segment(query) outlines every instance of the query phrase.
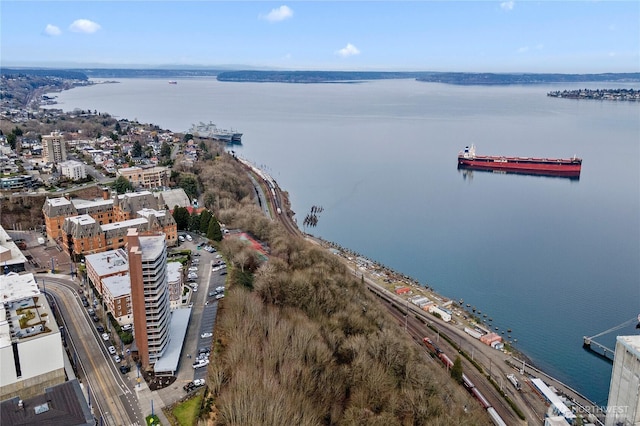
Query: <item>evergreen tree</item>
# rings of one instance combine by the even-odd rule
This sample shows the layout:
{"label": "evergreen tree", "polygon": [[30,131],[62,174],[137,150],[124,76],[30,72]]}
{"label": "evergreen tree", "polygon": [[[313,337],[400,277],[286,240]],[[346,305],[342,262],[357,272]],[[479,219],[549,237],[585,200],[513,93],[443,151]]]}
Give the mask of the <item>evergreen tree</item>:
{"label": "evergreen tree", "polygon": [[160,156],[165,157],[170,157],[171,155],[171,146],[165,141],[163,141],[160,151]]}
{"label": "evergreen tree", "polygon": [[222,232],[219,223],[215,217],[212,217],[210,221],[209,222],[209,226],[207,232],[207,238],[214,241],[218,241],[218,242],[222,240]]}
{"label": "evergreen tree", "polygon": [[207,210],[203,210],[200,214],[200,226],[199,230],[204,234],[208,233],[209,225],[210,221],[212,217],[212,214]]}
{"label": "evergreen tree", "polygon": [[142,155],[142,146],[139,141],[135,141],[131,150],[131,156],[134,157],[141,157]]}
{"label": "evergreen tree", "polygon": [[200,232],[201,226],[201,215],[196,214],[192,214],[190,217],[189,230],[191,231]]}
{"label": "evergreen tree", "polygon": [[179,187],[183,188],[185,192],[190,199],[198,198],[198,183],[195,177],[190,175],[186,175],[182,174],[179,179],[179,184],[178,182]]}
{"label": "evergreen tree", "polygon": [[190,220],[190,215],[188,210],[184,207],[179,207],[176,205],[173,210],[173,216],[177,226],[177,230],[187,230],[189,226]]}
{"label": "evergreen tree", "polygon": [[12,132],[7,135],[6,139],[12,150],[15,150],[16,146],[17,136]]}
{"label": "evergreen tree", "polygon": [[462,383],[463,369],[460,356],[457,356],[450,371],[451,377],[459,383]]}

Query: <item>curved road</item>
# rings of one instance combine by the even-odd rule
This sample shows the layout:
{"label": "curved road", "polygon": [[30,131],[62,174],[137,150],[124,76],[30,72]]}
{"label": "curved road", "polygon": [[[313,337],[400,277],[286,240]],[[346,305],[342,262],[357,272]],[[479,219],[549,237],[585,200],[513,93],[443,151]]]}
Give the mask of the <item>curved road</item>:
{"label": "curved road", "polygon": [[45,277],[45,283],[46,291],[54,296],[56,306],[62,317],[68,340],[79,361],[79,375],[84,378],[84,384],[89,386],[90,400],[95,417],[103,419],[103,424],[110,425],[129,425],[144,424],[144,419],[140,412],[136,397],[132,390],[134,385],[129,379],[125,380],[116,367],[103,342],[89,319],[87,312],[83,309],[76,289],[77,285],[71,281],[59,278]]}

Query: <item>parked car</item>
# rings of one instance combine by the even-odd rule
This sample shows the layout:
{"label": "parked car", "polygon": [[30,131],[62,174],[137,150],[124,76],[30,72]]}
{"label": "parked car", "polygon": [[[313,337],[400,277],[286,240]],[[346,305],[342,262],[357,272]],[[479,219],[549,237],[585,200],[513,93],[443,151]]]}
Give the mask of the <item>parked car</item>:
{"label": "parked car", "polygon": [[114,358],[114,360],[116,363],[120,363],[121,359],[119,355],[115,355]]}
{"label": "parked car", "polygon": [[194,386],[199,387],[204,385],[205,384],[205,380],[203,379],[194,379],[193,382]]}
{"label": "parked car", "polygon": [[190,267],[188,269],[189,272],[196,272],[198,271],[198,267],[194,266]]}
{"label": "parked car", "polygon": [[224,298],[224,294],[222,293],[217,295],[214,297],[218,300]]}
{"label": "parked car", "polygon": [[132,325],[130,324],[126,324],[121,327],[121,329],[124,331],[128,331],[132,329]]}
{"label": "parked car", "polygon": [[114,346],[110,346],[109,345],[108,350],[111,355],[115,355],[116,354],[116,350]]}
{"label": "parked car", "polygon": [[208,365],[209,361],[208,359],[203,359],[205,360],[199,360],[193,364],[193,368],[195,369],[203,367],[207,365]]}
{"label": "parked car", "polygon": [[208,332],[206,332],[201,334],[201,338],[205,338],[212,337],[212,333]]}
{"label": "parked car", "polygon": [[119,368],[120,372],[123,374],[124,374],[128,373],[131,369],[132,368],[128,365],[121,365]]}
{"label": "parked car", "polygon": [[96,329],[99,333],[103,333],[104,331],[104,327],[102,325],[98,325],[97,324]]}
{"label": "parked car", "polygon": [[102,336],[103,340],[108,341],[110,338],[108,333],[103,333]]}

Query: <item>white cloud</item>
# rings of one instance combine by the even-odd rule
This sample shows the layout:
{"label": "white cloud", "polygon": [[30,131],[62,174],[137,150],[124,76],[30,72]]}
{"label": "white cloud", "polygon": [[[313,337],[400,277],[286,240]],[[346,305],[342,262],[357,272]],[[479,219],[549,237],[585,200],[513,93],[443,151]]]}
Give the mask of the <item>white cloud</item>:
{"label": "white cloud", "polygon": [[529,47],[528,46],[524,46],[517,49],[518,54],[519,53],[524,53],[528,51],[529,51]]}
{"label": "white cloud", "polygon": [[513,10],[514,6],[514,1],[505,1],[500,4],[500,7],[504,10],[508,11]]}
{"label": "white cloud", "polygon": [[47,24],[46,28],[45,26],[44,34],[50,36],[57,36],[61,34],[62,33],[59,27],[56,26],[51,24]]}
{"label": "white cloud", "polygon": [[293,10],[285,5],[283,5],[278,8],[273,9],[266,15],[259,16],[259,18],[264,19],[270,22],[277,22],[285,20],[291,18],[293,15]]}
{"label": "white cloud", "polygon": [[74,32],[85,33],[89,34],[97,32],[101,27],[98,23],[85,19],[77,19],[70,25],[69,29]]}
{"label": "white cloud", "polygon": [[360,54],[360,52],[355,46],[350,43],[348,43],[345,47],[341,49],[336,52],[339,56],[346,57],[352,56]]}

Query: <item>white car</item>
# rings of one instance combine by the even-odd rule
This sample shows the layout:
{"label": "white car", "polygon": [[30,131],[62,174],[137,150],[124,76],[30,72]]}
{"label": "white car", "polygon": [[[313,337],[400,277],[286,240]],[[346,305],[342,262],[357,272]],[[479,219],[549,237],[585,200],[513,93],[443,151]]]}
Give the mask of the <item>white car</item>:
{"label": "white car", "polygon": [[193,368],[195,369],[203,367],[207,365],[208,365],[209,361],[210,360],[206,359],[204,360],[200,360],[193,364]]}
{"label": "white car", "polygon": [[112,355],[116,354],[116,350],[114,346],[109,346],[108,349],[109,353]]}
{"label": "white car", "polygon": [[103,340],[108,341],[109,339],[110,338],[108,333],[103,333],[102,336]]}
{"label": "white car", "polygon": [[194,379],[193,382],[194,386],[199,387],[204,385],[205,384],[205,380],[203,379]]}
{"label": "white car", "polygon": [[120,363],[121,359],[119,355],[115,355],[114,358],[114,360],[116,363]]}
{"label": "white car", "polygon": [[190,242],[194,240],[193,239],[190,235],[186,235],[186,239]]}
{"label": "white car", "polygon": [[198,267],[194,266],[190,267],[188,269],[189,272],[196,272],[198,271]]}
{"label": "white car", "polygon": [[205,338],[212,337],[212,333],[208,332],[206,332],[201,334],[201,338]]}

